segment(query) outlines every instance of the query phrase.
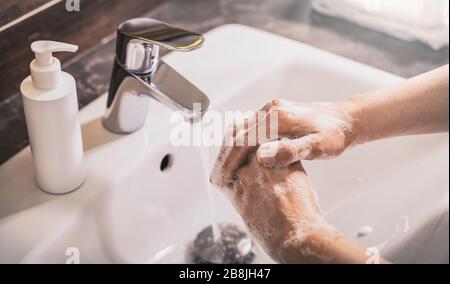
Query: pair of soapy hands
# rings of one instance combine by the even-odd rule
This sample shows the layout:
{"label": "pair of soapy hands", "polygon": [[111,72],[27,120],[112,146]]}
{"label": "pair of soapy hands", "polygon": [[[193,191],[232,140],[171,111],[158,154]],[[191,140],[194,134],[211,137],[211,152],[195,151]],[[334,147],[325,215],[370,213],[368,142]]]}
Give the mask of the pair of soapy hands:
{"label": "pair of soapy hands", "polygon": [[[236,123],[226,137],[211,176],[211,181],[227,194],[253,235],[273,258],[281,262],[348,263],[360,263],[365,261],[365,249],[343,236],[335,229],[328,225],[321,215],[315,190],[299,161],[304,160],[325,159],[339,155],[350,146],[395,136],[449,132],[449,115],[449,65],[442,67],[407,80],[397,86],[353,97],[338,103],[298,103],[279,100],[273,100],[261,109],[267,115],[259,121],[259,115]],[[276,114],[278,119],[278,139],[274,141],[263,141],[255,146],[238,146],[228,143],[229,140],[239,142],[247,140],[266,124],[271,131],[270,118]]]}
{"label": "pair of soapy hands", "polygon": [[[253,235],[273,258],[279,261],[287,261],[284,253],[288,247],[302,242],[310,230],[320,227],[327,227],[327,223],[321,215],[315,190],[301,164],[300,160],[324,159],[334,157],[356,142],[353,133],[353,122],[351,117],[339,104],[319,103],[298,103],[274,99],[260,110],[266,113],[265,122],[270,121],[270,116],[276,113],[278,117],[278,135],[280,139],[253,146],[222,146],[221,150],[211,176],[211,182],[221,188],[230,199]],[[258,117],[250,117],[233,125],[226,137],[236,141],[250,134],[262,121],[258,121]]]}

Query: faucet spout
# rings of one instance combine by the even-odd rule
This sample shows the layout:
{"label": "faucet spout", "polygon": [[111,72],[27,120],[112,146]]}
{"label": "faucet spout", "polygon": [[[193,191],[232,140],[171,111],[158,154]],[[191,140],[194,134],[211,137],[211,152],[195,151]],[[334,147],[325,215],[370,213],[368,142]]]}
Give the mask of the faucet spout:
{"label": "faucet spout", "polygon": [[190,121],[194,121],[202,117],[203,114],[208,110],[210,102],[208,97],[194,85],[163,61],[159,65],[157,70],[153,76],[153,79],[150,85],[151,90],[150,95],[155,99],[173,110],[181,112],[186,119]]}

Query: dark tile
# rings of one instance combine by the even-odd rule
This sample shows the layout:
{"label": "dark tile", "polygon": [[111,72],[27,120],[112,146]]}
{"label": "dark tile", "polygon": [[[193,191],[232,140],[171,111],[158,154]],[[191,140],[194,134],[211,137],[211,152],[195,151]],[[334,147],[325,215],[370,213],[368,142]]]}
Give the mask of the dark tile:
{"label": "dark tile", "polygon": [[0,104],[0,164],[4,162],[28,145],[28,138],[22,103],[19,95],[15,95],[6,101]]}
{"label": "dark tile", "polygon": [[49,0],[12,0],[14,1],[8,0],[0,0],[0,26],[5,25],[31,11],[51,1]]}
{"label": "dark tile", "polygon": [[[114,33],[118,25],[127,19],[138,16],[154,7],[164,0],[135,0],[131,1],[113,0],[90,0],[81,2],[81,10],[77,12],[68,12],[65,8],[65,0],[23,21],[0,33],[0,84],[2,88],[0,94],[0,100],[4,99],[16,92],[21,81],[29,72],[29,64],[34,57],[29,46],[34,40],[49,39],[78,44],[80,48],[79,52],[83,52],[91,47],[100,43],[102,39]],[[62,53],[58,56],[63,62],[77,55],[69,53]],[[4,12],[0,10],[0,18]]]}

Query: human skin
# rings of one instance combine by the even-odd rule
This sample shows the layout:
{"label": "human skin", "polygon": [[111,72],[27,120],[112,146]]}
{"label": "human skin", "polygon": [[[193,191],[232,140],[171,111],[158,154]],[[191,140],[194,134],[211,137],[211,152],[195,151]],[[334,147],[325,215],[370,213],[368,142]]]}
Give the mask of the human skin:
{"label": "human skin", "polygon": [[[225,191],[252,233],[262,244],[267,252],[280,262],[291,263],[364,263],[365,250],[342,236],[321,217],[317,200],[311,197],[314,189],[299,162],[303,160],[326,159],[337,156],[352,146],[380,139],[404,135],[424,134],[449,131],[449,69],[448,65],[406,81],[398,86],[361,95],[336,103],[302,103],[274,100],[262,108],[268,115],[278,114],[279,137],[286,139],[249,146],[223,145],[211,175],[211,181]],[[252,133],[263,120],[266,124],[269,119],[250,119],[234,124],[227,138],[236,140]],[[302,238],[293,238],[295,225],[301,223],[306,228]],[[243,124],[245,130],[237,131]],[[278,228],[275,232],[269,228]]]}
{"label": "human skin", "polygon": [[279,263],[300,263],[304,264],[325,263],[366,263],[368,259],[365,249],[348,239],[327,223],[321,214],[315,189],[300,162],[294,163],[285,168],[269,169],[261,165],[254,154],[249,156],[249,160],[239,168],[238,174],[241,178],[231,187],[223,188],[224,193],[232,200],[232,204],[242,217],[251,233],[271,257]]}
{"label": "human skin", "polygon": [[259,129],[258,124],[264,122],[268,125],[269,117],[276,112],[278,119],[278,135],[282,140],[247,146],[232,146],[226,145],[222,147],[216,164],[211,175],[213,183],[221,187],[233,184],[236,177],[235,173],[250,153],[257,152],[257,157],[261,164],[269,168],[283,167],[300,160],[330,159],[339,155],[350,147],[376,140],[398,136],[434,133],[449,131],[449,65],[440,68],[408,80],[397,86],[353,97],[341,102],[333,103],[314,103],[292,102],[275,99],[265,105],[261,110],[267,113],[267,117],[262,120],[254,119],[246,119],[233,125],[226,139],[246,139],[250,136],[255,134],[255,129]]}

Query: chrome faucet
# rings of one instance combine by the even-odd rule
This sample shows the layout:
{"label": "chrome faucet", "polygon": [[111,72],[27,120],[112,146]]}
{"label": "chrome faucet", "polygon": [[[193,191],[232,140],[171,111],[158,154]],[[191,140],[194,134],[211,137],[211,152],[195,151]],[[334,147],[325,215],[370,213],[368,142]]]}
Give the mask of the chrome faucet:
{"label": "chrome faucet", "polygon": [[187,120],[193,121],[201,117],[207,110],[209,106],[209,98],[196,87],[159,58],[159,48],[161,47],[176,51],[191,51],[201,47],[204,42],[204,37],[199,34],[173,27],[165,23],[148,18],[135,18],[127,21],[120,25],[117,32],[116,55],[111,78],[107,104],[107,111],[104,118],[104,124],[106,128],[115,133],[131,133],[137,131],[144,125],[146,119],[150,101],[154,99],[174,110],[181,112]]}

